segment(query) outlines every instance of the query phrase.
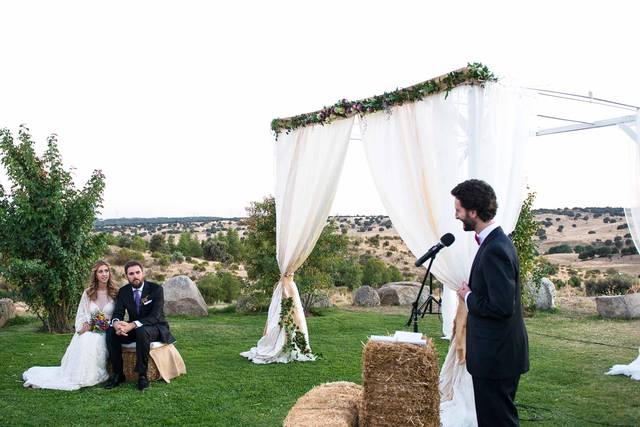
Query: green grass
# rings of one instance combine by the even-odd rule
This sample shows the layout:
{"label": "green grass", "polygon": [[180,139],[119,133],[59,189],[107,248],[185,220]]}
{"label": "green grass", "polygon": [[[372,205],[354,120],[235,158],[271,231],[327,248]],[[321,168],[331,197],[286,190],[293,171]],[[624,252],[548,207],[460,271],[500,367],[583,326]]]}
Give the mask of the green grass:
{"label": "green grass", "polygon": [[[331,309],[308,319],[312,348],[323,356],[318,362],[265,365],[254,365],[237,354],[254,346],[261,333],[267,315],[246,316],[233,313],[213,313],[207,318],[171,318],[172,331],[178,339],[177,346],[187,364],[188,374],[169,383],[157,382],[142,394],[129,384],[110,391],[99,386],[72,392],[26,389],[22,386],[21,373],[31,366],[58,365],[71,336],[39,333],[37,321],[15,321],[9,326],[0,330],[0,425],[187,425],[280,426],[289,409],[301,395],[317,384],[340,380],[361,383],[361,349],[369,334],[385,334],[403,328],[407,316]],[[640,321],[606,321],[560,311],[555,313],[542,313],[527,321],[530,340],[532,370],[522,378],[517,398],[522,418],[537,418],[535,422],[522,421],[524,426],[640,425],[640,383],[623,376],[607,376],[603,374],[614,363],[628,363],[637,357],[640,340]],[[421,320],[421,331],[432,337],[440,337],[440,320],[435,316]],[[441,364],[449,342],[435,339]]]}

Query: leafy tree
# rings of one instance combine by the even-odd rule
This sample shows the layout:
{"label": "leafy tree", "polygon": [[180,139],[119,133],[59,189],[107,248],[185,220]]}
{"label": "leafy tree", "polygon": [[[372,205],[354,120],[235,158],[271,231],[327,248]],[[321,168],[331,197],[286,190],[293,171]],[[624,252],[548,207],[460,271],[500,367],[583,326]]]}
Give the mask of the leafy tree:
{"label": "leafy tree", "polygon": [[167,243],[163,234],[154,234],[151,238],[149,244],[149,249],[151,252],[168,253],[168,247]]}
{"label": "leafy tree", "polygon": [[177,245],[177,251],[178,251],[187,256],[198,257],[203,257],[203,250],[196,236],[192,236],[191,232],[184,232],[180,234],[179,241]]}
{"label": "leafy tree", "polygon": [[[250,291],[261,298],[264,303],[270,298],[275,284],[279,281],[280,274],[276,259],[276,230],[275,201],[273,197],[267,197],[260,202],[252,202],[247,209],[248,217],[243,224],[247,227],[245,234],[245,267],[251,283],[249,287]],[[315,297],[321,290],[330,286],[335,282],[333,277],[341,260],[347,256],[348,238],[341,234],[337,233],[337,228],[334,223],[329,223],[323,230],[311,254],[295,275],[295,281],[298,287],[306,313],[313,303]]]}
{"label": "leafy tree", "polygon": [[142,237],[138,236],[134,236],[131,241],[131,249],[142,252],[146,251],[148,248],[148,244]]}
{"label": "leafy tree", "polygon": [[106,243],[104,235],[92,233],[94,222],[101,206],[104,187],[104,176],[100,170],[94,171],[82,190],[75,188],[71,174],[64,169],[55,134],[49,137],[47,149],[41,158],[36,155],[33,141],[26,127],[21,126],[17,136],[19,141],[16,145],[9,129],[0,129],[0,145],[1,161],[11,185],[11,190],[8,194],[0,185],[0,272],[9,284],[19,291],[21,296],[42,321],[45,329],[51,332],[65,332],[71,330],[71,318],[74,314],[83,288],[87,285],[87,277],[92,264],[103,251]]}
{"label": "leafy tree", "polygon": [[203,297],[208,304],[212,304],[221,301],[228,303],[236,300],[240,293],[240,290],[242,286],[242,280],[238,277],[231,273],[226,271],[222,271],[217,273],[208,273],[198,280],[197,285]]}
{"label": "leafy tree", "polygon": [[[535,220],[532,210],[532,205],[536,195],[536,192],[531,192],[527,196],[522,206],[516,226],[512,235],[512,240],[516,249],[519,260],[520,270],[521,298],[522,305],[525,310],[531,312],[535,311],[535,296],[543,275],[542,271],[538,267],[540,260],[539,255],[534,243],[533,238],[539,228],[538,224]],[[540,239],[544,234],[539,235]]]}
{"label": "leafy tree", "polygon": [[365,263],[363,267],[363,277],[362,281],[363,285],[377,288],[387,282],[388,277],[387,268],[384,262],[376,258],[370,257]]}

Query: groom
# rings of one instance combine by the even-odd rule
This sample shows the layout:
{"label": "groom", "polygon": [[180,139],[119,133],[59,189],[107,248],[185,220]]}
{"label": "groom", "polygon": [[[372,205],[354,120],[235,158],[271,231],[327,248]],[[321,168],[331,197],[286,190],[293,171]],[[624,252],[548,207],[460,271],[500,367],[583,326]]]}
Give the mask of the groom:
{"label": "groom", "polygon": [[455,216],[462,222],[464,231],[474,231],[479,247],[470,272],[469,283],[463,282],[458,292],[468,308],[466,368],[472,377],[478,426],[519,426],[519,419],[514,401],[520,376],[529,370],[528,349],[528,338],[523,319],[520,298],[519,264],[515,248],[511,240],[493,220],[497,209],[496,195],[491,187],[484,181],[470,179],[457,185],[451,192],[455,199]]}
{"label": "groom", "polygon": [[[136,342],[136,365],[135,369],[139,376],[138,383],[138,389],[143,390],[150,385],[146,376],[151,342],[160,341],[167,343],[172,343],[176,340],[171,334],[163,313],[164,298],[162,286],[144,280],[144,272],[143,267],[138,261],[129,261],[124,265],[125,274],[129,283],[120,289],[117,296],[111,326],[107,331],[107,344],[113,369],[113,373],[104,388],[111,389],[124,382],[122,351],[121,344]],[[127,310],[129,322],[122,321]]]}

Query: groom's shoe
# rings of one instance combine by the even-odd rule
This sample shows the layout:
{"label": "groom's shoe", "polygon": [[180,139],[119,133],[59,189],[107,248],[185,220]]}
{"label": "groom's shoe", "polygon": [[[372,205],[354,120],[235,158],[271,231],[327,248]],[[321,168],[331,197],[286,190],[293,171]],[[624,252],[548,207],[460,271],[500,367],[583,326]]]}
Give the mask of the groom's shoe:
{"label": "groom's shoe", "polygon": [[119,374],[113,374],[108,380],[104,387],[107,389],[111,389],[116,387],[127,380],[123,373]]}
{"label": "groom's shoe", "polygon": [[142,375],[140,375],[138,381],[138,390],[142,391],[147,388],[149,387],[149,382],[146,376]]}

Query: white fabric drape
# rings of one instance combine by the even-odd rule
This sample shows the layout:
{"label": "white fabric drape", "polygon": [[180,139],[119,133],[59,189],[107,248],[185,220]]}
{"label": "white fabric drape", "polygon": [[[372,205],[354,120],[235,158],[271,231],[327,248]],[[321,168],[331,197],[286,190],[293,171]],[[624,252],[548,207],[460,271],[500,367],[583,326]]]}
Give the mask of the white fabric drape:
{"label": "white fabric drape", "polygon": [[294,321],[310,345],[306,322],[297,288],[293,279],[293,274],[304,262],[311,252],[325,225],[335,194],[344,161],[353,124],[353,117],[325,126],[316,125],[302,128],[287,134],[280,135],[276,144],[276,188],[275,192],[276,216],[277,261],[282,276],[274,291],[269,310],[265,334],[258,342],[257,346],[241,354],[256,363],[265,363],[314,360],[313,355],[294,352],[286,355],[283,351],[283,347],[286,343],[286,335],[279,325],[282,297],[293,297],[294,309]]}
{"label": "white fabric drape", "polygon": [[640,134],[640,114],[636,115],[635,129],[630,130],[634,133],[631,141],[628,145],[629,149],[628,154],[629,163],[628,167],[630,172],[631,181],[628,207],[625,208],[625,214],[630,233],[632,237],[635,246],[640,252]]}
{"label": "white fabric drape", "polygon": [[[632,140],[628,145],[629,148],[627,157],[629,160],[628,168],[630,172],[631,181],[628,207],[625,208],[625,215],[629,230],[636,248],[640,253],[640,113],[636,114],[635,129],[630,129],[630,136]],[[640,380],[640,356],[628,365],[616,364],[606,373],[609,375],[626,375],[635,380]]]}
{"label": "white fabric drape", "polygon": [[[524,156],[527,141],[530,135],[531,97],[527,92],[494,84],[488,84],[483,88],[476,86],[464,86],[453,89],[448,96],[433,96],[422,101],[392,108],[390,113],[382,112],[367,116],[361,123],[364,147],[372,174],[384,206],[395,228],[414,256],[419,257],[444,234],[448,232],[455,234],[456,242],[450,247],[441,251],[433,265],[432,272],[446,287],[443,293],[443,332],[446,337],[451,337],[457,305],[456,289],[467,280],[473,258],[477,249],[473,234],[464,232],[460,223],[454,217],[454,200],[450,192],[455,185],[469,178],[483,179],[493,187],[497,196],[499,208],[495,219],[508,234],[515,227],[524,193]],[[448,354],[441,377],[449,388],[447,395],[464,400],[463,393],[454,394],[451,390],[460,387],[468,391],[470,378],[465,366],[455,360],[456,351],[454,347]],[[468,419],[475,421],[475,410],[471,392],[471,402],[456,402],[457,411],[466,407]],[[465,413],[457,413],[454,425],[464,425]]]}

